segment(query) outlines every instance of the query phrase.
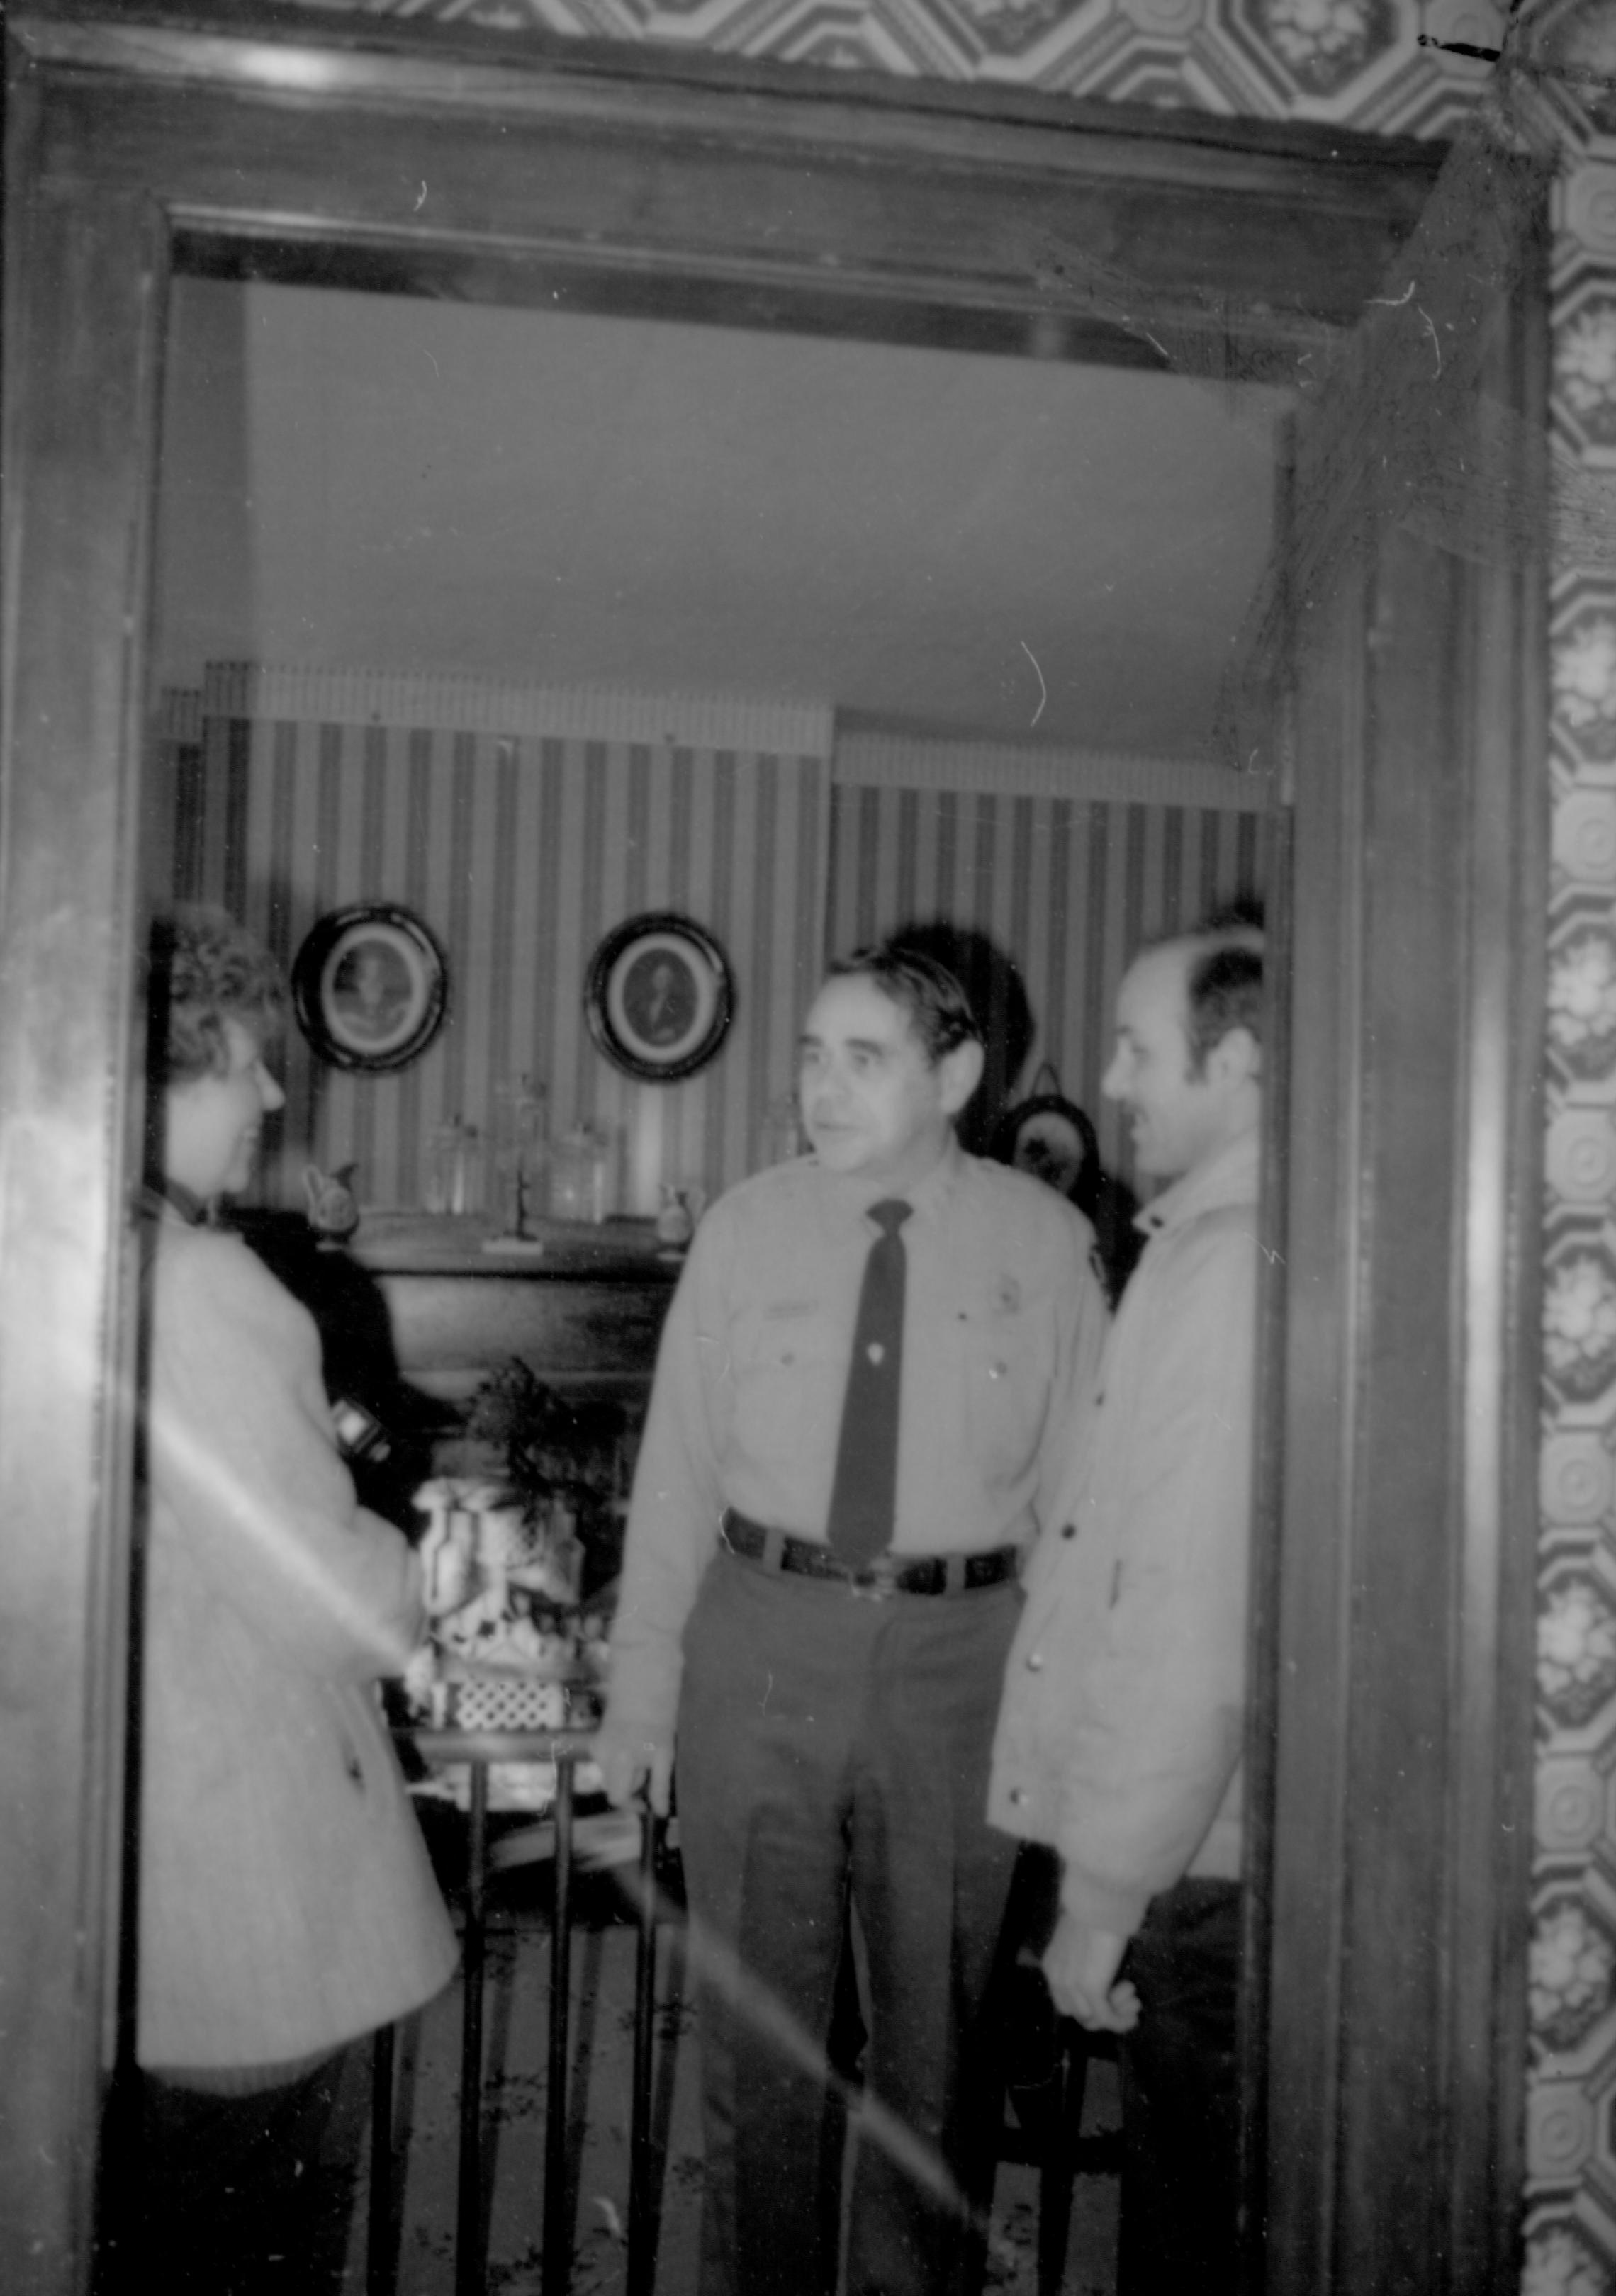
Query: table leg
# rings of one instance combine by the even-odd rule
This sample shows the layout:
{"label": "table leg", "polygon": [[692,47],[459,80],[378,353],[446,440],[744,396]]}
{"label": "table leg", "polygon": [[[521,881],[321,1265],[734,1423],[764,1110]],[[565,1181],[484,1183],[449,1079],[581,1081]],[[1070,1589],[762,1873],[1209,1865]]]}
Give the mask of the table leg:
{"label": "table leg", "polygon": [[636,1970],[626,2296],[651,2296],[655,2270],[655,2245],[652,2218],[652,2103],[655,2051],[654,2046],[656,1926],[656,1854],[660,1823],[647,1807],[642,1813]]}
{"label": "table leg", "polygon": [[396,2028],[390,2023],[377,2029],[373,2044],[373,2088],[371,2108],[371,2148],[366,2254],[366,2296],[391,2296],[393,2283],[392,2261],[394,2068]]}
{"label": "table leg", "polygon": [[1072,2203],[1081,2140],[1079,2136],[1088,2064],[1088,2036],[1064,2018],[1056,2026],[1058,2058],[1056,2070],[1057,2103],[1052,2127],[1045,2132],[1038,2178],[1038,2296],[1060,2296],[1064,2276]]}
{"label": "table leg", "polygon": [[462,1950],[463,2018],[455,2268],[455,2296],[483,2296],[480,2117],[483,2051],[482,2034],[487,1874],[488,1762],[475,1758],[471,1761],[467,1870]]}
{"label": "table leg", "polygon": [[573,1833],[573,1759],[565,1754],[557,1759],[554,1810],[554,1857],[552,1924],[548,2076],[542,2249],[545,2296],[565,2296],[570,2282],[571,2245],[567,2188],[570,1982],[570,1931]]}

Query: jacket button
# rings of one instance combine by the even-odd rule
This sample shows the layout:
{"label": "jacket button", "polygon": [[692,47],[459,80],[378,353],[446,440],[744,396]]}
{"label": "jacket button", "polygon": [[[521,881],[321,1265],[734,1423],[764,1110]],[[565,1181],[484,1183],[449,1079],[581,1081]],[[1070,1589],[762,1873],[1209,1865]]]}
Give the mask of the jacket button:
{"label": "jacket button", "polygon": [[1028,1670],[1036,1672],[1041,1670],[1045,1663],[1045,1656],[1040,1651],[1035,1651],[1028,1654],[1025,1663]]}
{"label": "jacket button", "polygon": [[1069,1522],[1062,1527],[1060,1535],[1062,1539],[1070,1540],[1075,1537],[1076,1533],[1075,1524]]}
{"label": "jacket button", "polygon": [[1009,1799],[1012,1805],[1018,1808],[1025,1805],[1029,1799],[1028,1790],[1018,1786],[1011,1790]]}

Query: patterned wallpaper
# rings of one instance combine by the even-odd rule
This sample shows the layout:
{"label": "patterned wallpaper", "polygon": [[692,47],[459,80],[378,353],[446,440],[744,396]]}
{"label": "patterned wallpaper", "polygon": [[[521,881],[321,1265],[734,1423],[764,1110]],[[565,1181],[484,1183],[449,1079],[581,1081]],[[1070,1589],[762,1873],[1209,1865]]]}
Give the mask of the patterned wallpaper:
{"label": "patterned wallpaper", "polygon": [[[1541,1742],[1530,2000],[1534,2054],[1530,2089],[1526,2288],[1531,2296],[1616,2296],[1616,515],[1587,492],[1595,508],[1563,530],[1554,582],[1551,787],[1554,864],[1546,918],[1551,955],[1547,1090],[1546,1301],[1538,1668]],[[1258,118],[1334,121],[1368,131],[1434,136],[1449,133],[1488,93],[1507,21],[1515,96],[1559,142],[1563,160],[1554,207],[1553,447],[1581,477],[1616,473],[1616,6],[1604,0],[348,0],[366,13],[595,39],[653,42],[796,63],[1011,86]],[[345,0],[307,0],[325,13]]]}
{"label": "patterned wallpaper", "polygon": [[[528,693],[455,678],[411,680],[221,667],[209,673],[196,742],[176,750],[174,889],[178,898],[217,899],[259,931],[287,964],[319,915],[357,900],[396,900],[420,915],[445,950],[450,987],[449,1018],[420,1061],[389,1076],[352,1076],[316,1062],[295,1026],[289,1034],[280,1164],[263,1176],[271,1200],[298,1201],[302,1164],[357,1162],[363,1202],[419,1207],[432,1132],[456,1117],[488,1138],[495,1085],[527,1074],[546,1085],[553,1136],[584,1121],[605,1131],[616,1148],[618,1209],[654,1210],[657,1178],[714,1188],[755,1166],[767,1095],[792,1075],[803,996],[818,977],[824,910],[830,710]],[[625,1076],[595,1050],[581,996],[589,959],[604,933],[631,915],[667,907],[692,916],[718,937],[741,988],[728,1041],[717,1061],[685,1083],[650,1086]]]}
{"label": "patterned wallpaper", "polygon": [[[1545,1367],[1539,1557],[1539,1718],[1530,2010],[1536,2058],[1529,2095],[1529,2288],[1532,2296],[1609,2296],[1616,2279],[1616,1804],[1610,1782],[1616,1765],[1616,503],[1609,504],[1603,526],[1566,537],[1557,557],[1552,602],[1550,980],[1547,1022]],[[1544,84],[1563,134],[1563,160],[1554,213],[1553,445],[1560,458],[1616,488],[1616,17],[1563,8],[1545,12],[1544,54],[1562,69]]]}
{"label": "patterned wallpaper", "polygon": [[[804,65],[957,81],[971,80],[1228,114],[1331,120],[1385,133],[1443,135],[1464,112],[1490,70],[1484,52],[1497,50],[1505,9],[1492,0],[346,0],[365,15],[609,41],[639,41]],[[302,0],[324,13],[341,10],[345,0]]]}
{"label": "patterned wallpaper", "polygon": [[841,951],[909,923],[941,921],[982,937],[1015,965],[1032,1033],[1007,1077],[997,1063],[1002,1046],[1021,1046],[1009,986],[990,971],[978,982],[990,1037],[984,1095],[1000,1107],[1048,1062],[1062,1087],[1095,1120],[1106,1169],[1131,1183],[1132,1142],[1098,1085],[1113,1049],[1115,996],[1124,969],[1143,939],[1194,922],[1215,907],[1265,889],[1264,783],[1229,775],[1211,804],[1205,768],[1055,758],[1041,768],[993,750],[938,757],[916,741],[849,739],[838,744],[832,791],[827,947]]}
{"label": "patterned wallpaper", "polygon": [[[1031,1024],[997,1097],[1049,1059],[1068,1091],[1095,1112],[1116,982],[1138,939],[1259,885],[1260,785],[1205,767],[835,734],[828,706],[522,689],[461,676],[417,677],[218,664],[202,692],[168,696],[175,897],[217,900],[257,927],[288,965],[317,917],[357,900],[392,899],[417,913],[445,949],[451,987],[448,1021],[418,1062],[389,1076],[351,1076],[316,1060],[295,1027],[286,1044],[287,1109],[262,1189],[272,1201],[298,1201],[303,1163],[358,1163],[361,1201],[376,1207],[422,1204],[432,1132],[457,1116],[487,1138],[496,1085],[526,1073],[546,1083],[553,1134],[587,1121],[615,1143],[619,1210],[653,1210],[658,1180],[700,1184],[710,1195],[778,1152],[776,1116],[792,1094],[800,1021],[825,957],[905,922],[979,931],[1020,969]],[[708,927],[726,950],[736,986],[735,1021],[720,1054],[697,1076],[675,1086],[643,1086],[611,1067],[589,1037],[581,996],[590,957],[603,935],[635,914],[668,906]],[[1110,1163],[1127,1175],[1126,1144],[1109,1128]]]}

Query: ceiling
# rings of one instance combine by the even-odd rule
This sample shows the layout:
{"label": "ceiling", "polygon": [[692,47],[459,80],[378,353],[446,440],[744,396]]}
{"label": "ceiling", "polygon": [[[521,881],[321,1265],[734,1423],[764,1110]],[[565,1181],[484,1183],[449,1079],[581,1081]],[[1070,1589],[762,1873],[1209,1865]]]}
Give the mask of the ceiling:
{"label": "ceiling", "polygon": [[214,658],[479,672],[526,683],[832,700],[856,722],[1188,758],[1207,756],[1219,685],[1268,548],[1280,392],[1142,372],[652,322],[184,279],[176,283],[165,438],[160,652],[167,682],[191,684]]}

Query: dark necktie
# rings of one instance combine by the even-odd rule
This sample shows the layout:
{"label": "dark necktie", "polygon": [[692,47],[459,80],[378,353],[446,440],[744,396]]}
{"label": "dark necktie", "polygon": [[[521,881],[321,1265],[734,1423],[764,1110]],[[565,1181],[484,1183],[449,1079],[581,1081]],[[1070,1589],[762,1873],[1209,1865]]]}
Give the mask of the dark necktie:
{"label": "dark necktie", "polygon": [[886,1200],[871,1206],[868,1216],[882,1230],[870,1248],[860,1292],[829,1513],[828,1541],[833,1554],[854,1569],[866,1565],[889,1546],[894,1529],[906,1255],[900,1230],[913,1207],[899,1200]]}

